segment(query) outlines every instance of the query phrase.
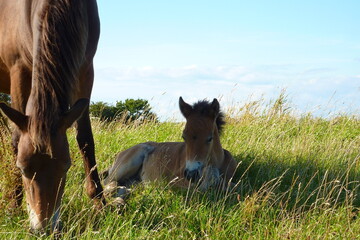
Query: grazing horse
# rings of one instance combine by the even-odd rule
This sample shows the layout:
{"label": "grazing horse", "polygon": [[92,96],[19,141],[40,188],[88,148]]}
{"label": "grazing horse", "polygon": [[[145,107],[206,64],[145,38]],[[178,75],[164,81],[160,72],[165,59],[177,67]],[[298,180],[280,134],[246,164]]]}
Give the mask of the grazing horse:
{"label": "grazing horse", "polygon": [[[58,229],[60,205],[65,183],[66,174],[71,164],[66,129],[76,122],[77,132],[77,142],[83,156],[85,169],[87,194],[100,205],[105,203],[102,194],[102,188],[96,166],[94,151],[94,142],[89,117],[89,102],[94,78],[93,59],[97,48],[100,26],[96,0],[0,0],[0,91],[11,95],[11,107],[1,103],[0,108],[15,125],[13,136],[13,144],[16,155],[16,164],[21,173],[29,214],[31,228],[35,230],[43,230],[50,222],[53,230]],[[17,195],[21,190],[21,184],[14,189]],[[19,196],[17,203],[21,204],[21,196]]]}
{"label": "grazing horse", "polygon": [[121,195],[125,193],[123,186],[127,187],[137,181],[150,181],[163,179],[170,181],[177,179],[173,185],[183,188],[187,188],[190,183],[197,183],[200,190],[204,190],[223,181],[224,184],[228,184],[234,174],[237,165],[230,152],[222,148],[219,137],[224,123],[224,117],[220,110],[219,103],[215,98],[211,103],[206,101],[200,101],[191,106],[180,97],[179,102],[180,109],[183,115],[186,119],[186,124],[182,136],[185,142],[165,142],[163,143],[151,142],[142,143],[134,146],[118,154],[114,163],[111,168],[103,173],[105,177],[104,182],[106,186],[105,191],[113,192],[118,186],[117,197],[122,197]]}

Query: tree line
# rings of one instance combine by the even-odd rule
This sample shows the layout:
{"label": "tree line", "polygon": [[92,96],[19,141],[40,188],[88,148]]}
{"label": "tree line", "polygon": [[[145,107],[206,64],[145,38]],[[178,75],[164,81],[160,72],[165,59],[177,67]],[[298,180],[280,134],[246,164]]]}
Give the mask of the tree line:
{"label": "tree line", "polygon": [[[103,121],[114,121],[120,119],[127,122],[131,122],[137,120],[141,121],[148,120],[152,120],[157,121],[158,119],[155,113],[152,112],[152,108],[147,100],[143,99],[127,99],[124,101],[117,101],[115,105],[100,101],[96,102],[91,102],[90,107],[90,116],[98,118]],[[0,93],[0,102],[4,102],[10,104],[11,100],[10,96],[8,94]]]}

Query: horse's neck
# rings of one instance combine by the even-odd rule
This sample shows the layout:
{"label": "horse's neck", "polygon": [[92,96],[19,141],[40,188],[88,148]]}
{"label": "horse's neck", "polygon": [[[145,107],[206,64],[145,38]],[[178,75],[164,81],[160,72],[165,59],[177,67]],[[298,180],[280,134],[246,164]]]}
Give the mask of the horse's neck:
{"label": "horse's neck", "polygon": [[29,116],[36,116],[36,114],[34,106],[34,99],[33,95],[34,93],[32,92],[29,97],[27,101],[25,112],[26,115]]}

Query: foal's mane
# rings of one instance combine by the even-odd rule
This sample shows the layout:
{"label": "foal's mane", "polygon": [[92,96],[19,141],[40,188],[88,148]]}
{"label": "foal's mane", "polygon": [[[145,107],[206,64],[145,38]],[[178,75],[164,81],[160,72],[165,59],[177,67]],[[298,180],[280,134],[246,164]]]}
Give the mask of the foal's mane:
{"label": "foal's mane", "polygon": [[33,144],[36,149],[42,148],[42,150],[51,154],[50,143],[50,139],[51,135],[55,129],[60,117],[67,111],[71,102],[71,95],[77,86],[79,70],[85,55],[87,35],[87,18],[85,1],[75,0],[47,0],[42,7],[38,9],[39,17],[38,26],[34,27],[33,31],[34,41],[32,88],[31,93],[33,104],[32,114],[30,116],[29,131]]}
{"label": "foal's mane", "polygon": [[[198,113],[203,116],[208,116],[213,111],[212,104],[212,103],[206,100],[201,100],[192,105],[192,107],[193,111]],[[219,134],[221,134],[224,126],[226,122],[225,121],[225,116],[224,114],[220,109],[219,112],[216,118],[216,123]]]}

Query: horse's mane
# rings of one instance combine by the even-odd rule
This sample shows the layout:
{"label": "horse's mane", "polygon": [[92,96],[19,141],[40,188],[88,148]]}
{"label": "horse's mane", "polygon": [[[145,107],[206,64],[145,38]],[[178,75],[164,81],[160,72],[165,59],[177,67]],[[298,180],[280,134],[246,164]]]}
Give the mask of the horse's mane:
{"label": "horse's mane", "polygon": [[[201,100],[192,105],[192,107],[193,111],[198,113],[202,115],[207,115],[211,112],[213,111],[211,105],[212,103],[206,100]],[[224,126],[226,122],[225,121],[225,116],[224,114],[220,109],[219,112],[216,118],[217,129],[218,129],[219,134],[221,134]]]}
{"label": "horse's mane", "polygon": [[[54,131],[61,115],[68,110],[71,99],[71,94],[77,86],[80,66],[84,59],[86,47],[87,33],[87,19],[84,2],[80,0],[47,0],[39,11],[39,17],[37,29],[33,29],[33,33],[35,45],[33,52],[33,69],[31,97],[33,102],[33,112],[30,117],[29,131],[33,144],[36,149],[42,148],[42,150],[51,154],[50,143],[50,138]],[[38,36],[37,40],[34,36]]]}

